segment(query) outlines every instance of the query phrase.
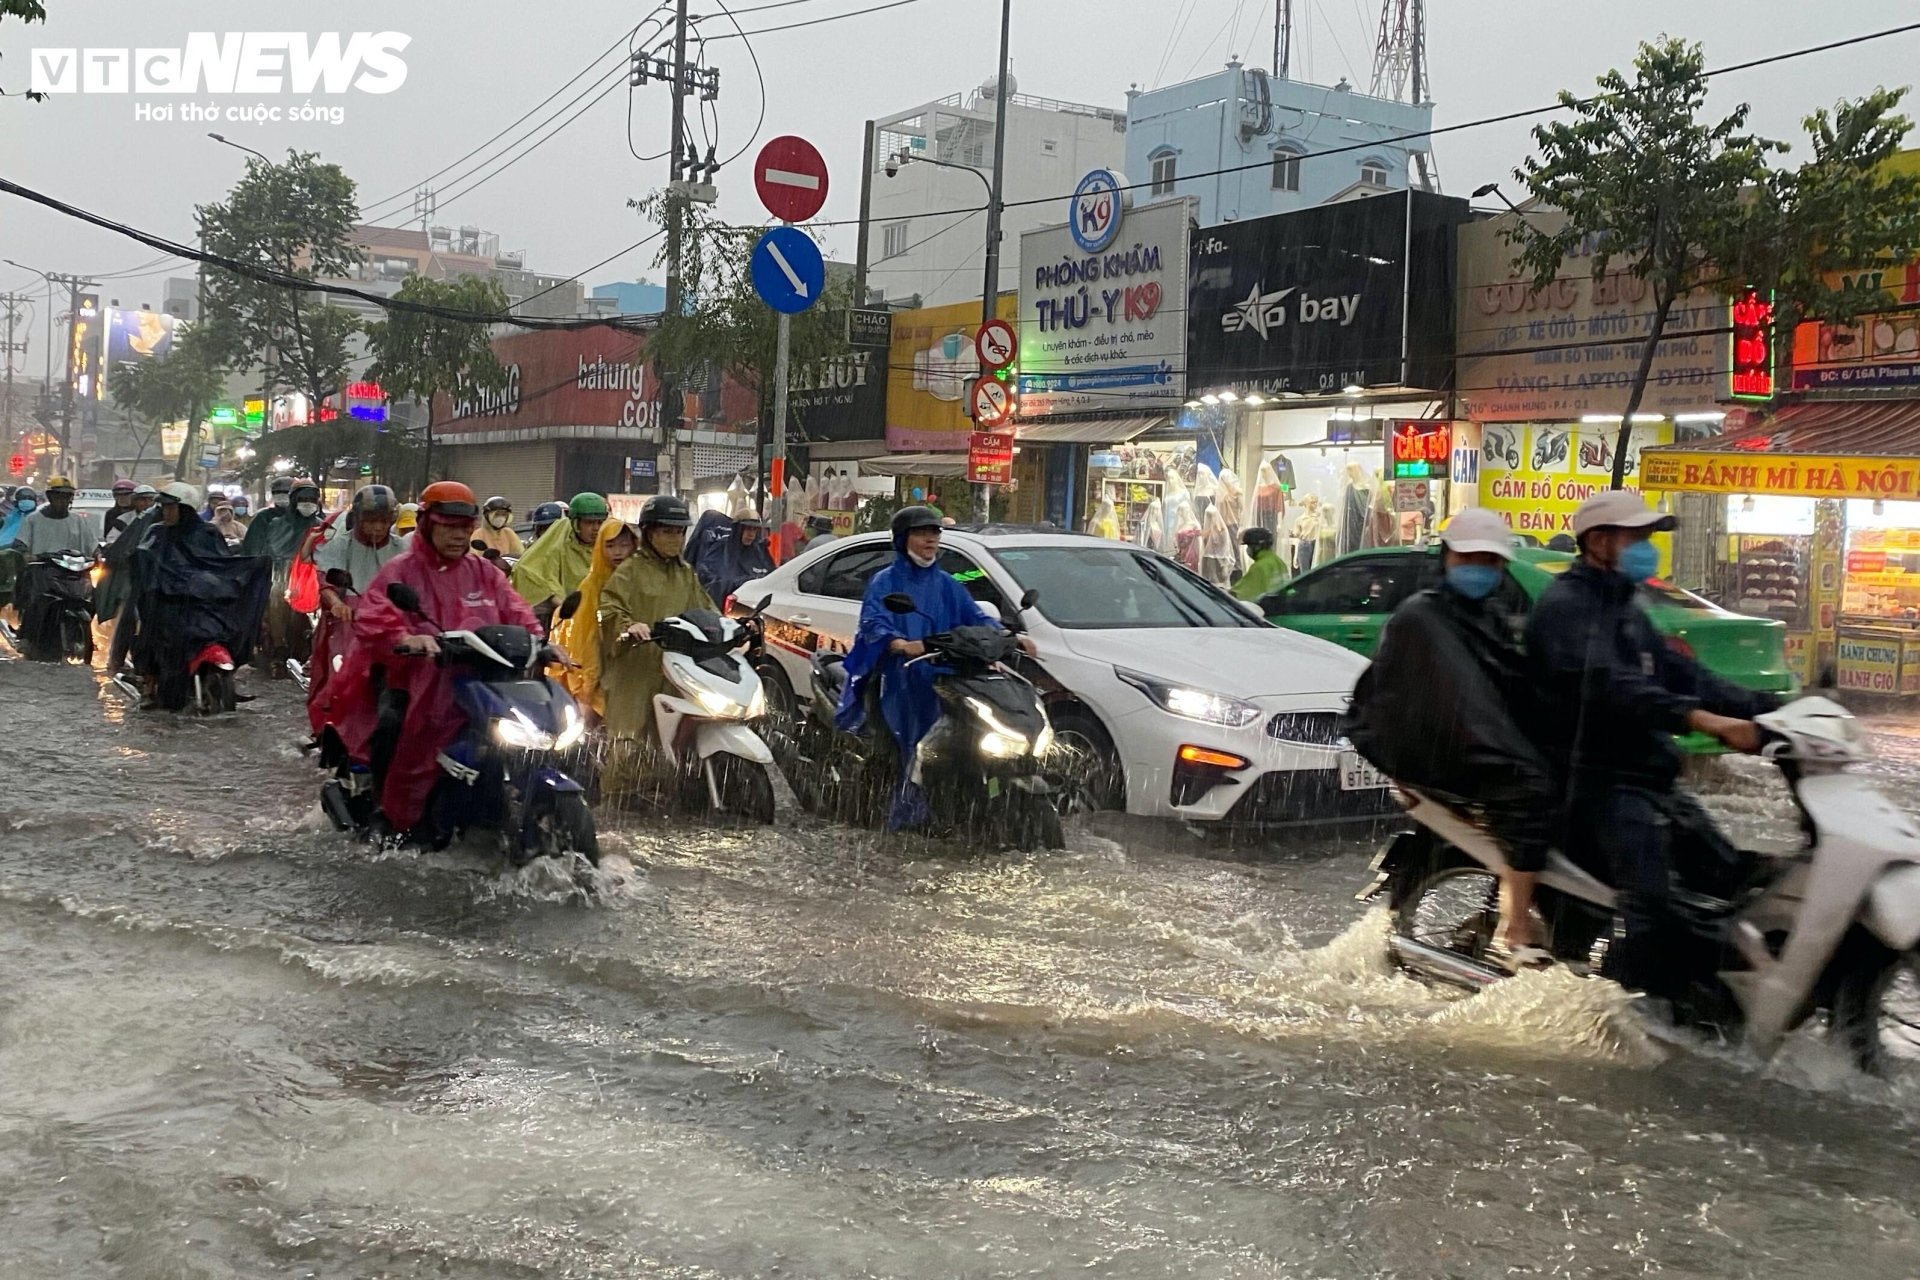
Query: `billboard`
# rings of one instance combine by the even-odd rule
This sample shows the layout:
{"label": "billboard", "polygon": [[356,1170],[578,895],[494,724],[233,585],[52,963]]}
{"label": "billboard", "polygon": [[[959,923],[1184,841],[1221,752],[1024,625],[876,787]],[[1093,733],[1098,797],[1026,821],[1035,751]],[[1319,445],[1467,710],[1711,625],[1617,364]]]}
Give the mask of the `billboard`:
{"label": "billboard", "polygon": [[796,364],[789,371],[788,403],[792,428],[799,442],[879,441],[885,437],[886,350],[851,349],[810,363]]}
{"label": "billboard", "polygon": [[1193,200],[1175,199],[1128,211],[1116,196],[1108,195],[1098,240],[1087,240],[1081,221],[1026,232],[1020,240],[1018,416],[1028,418],[1065,413],[1107,413],[1177,407],[1185,400],[1187,325],[1182,302],[1187,298],[1188,254]]}
{"label": "billboard", "polygon": [[1454,235],[1469,213],[1465,201],[1422,193],[1395,193],[1206,228],[1195,233],[1191,259],[1187,332],[1189,388],[1195,394],[1228,388],[1242,394],[1339,394],[1349,387],[1444,387],[1453,350]]}
{"label": "billboard", "polygon": [[170,353],[175,334],[176,318],[170,315],[146,310],[110,309],[105,312],[106,328],[106,348],[105,365],[108,370],[128,362],[166,357]]}
{"label": "billboard", "polygon": [[94,294],[79,294],[77,307],[71,318],[69,365],[72,373],[74,397],[81,400],[99,400],[101,392],[99,374],[102,343],[101,328],[102,317],[98,296]]}
{"label": "billboard", "polygon": [[[973,426],[963,407],[966,380],[981,371],[973,340],[981,324],[981,303],[972,301],[898,312],[893,319],[885,398],[885,437],[890,451],[967,451]],[[1015,296],[1005,292],[997,299],[996,316],[1010,320],[1017,314]]]}

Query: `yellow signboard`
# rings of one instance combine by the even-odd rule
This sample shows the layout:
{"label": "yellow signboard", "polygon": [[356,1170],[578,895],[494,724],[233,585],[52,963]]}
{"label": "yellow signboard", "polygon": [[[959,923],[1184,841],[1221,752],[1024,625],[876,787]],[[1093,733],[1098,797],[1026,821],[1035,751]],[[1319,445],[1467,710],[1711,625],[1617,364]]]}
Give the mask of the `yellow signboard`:
{"label": "yellow signboard", "polygon": [[[981,303],[967,302],[900,312],[893,316],[887,387],[886,436],[889,448],[895,452],[966,451],[973,426],[962,405],[967,379],[980,373],[973,339],[981,324]],[[1015,319],[1017,299],[1013,293],[1003,293],[997,301],[997,315],[1004,319]]]}
{"label": "yellow signboard", "polygon": [[1920,456],[1892,457],[1850,457],[1669,451],[1665,450],[1643,453],[1643,487],[1655,490],[1842,498],[1920,500]]}
{"label": "yellow signboard", "polygon": [[[1478,504],[1501,515],[1514,530],[1546,541],[1558,534],[1571,534],[1572,515],[1585,500],[1609,488],[1618,427],[1611,424],[1487,423],[1482,430]],[[1662,423],[1632,428],[1626,466],[1626,488],[1638,488],[1642,461],[1652,456],[1646,449],[1671,440],[1672,426]],[[1656,535],[1663,552],[1663,573],[1669,561],[1670,537]]]}
{"label": "yellow signboard", "polygon": [[1838,644],[1838,687],[1843,690],[1890,696],[1898,694],[1902,636],[1865,632],[1853,633],[1841,631]]}

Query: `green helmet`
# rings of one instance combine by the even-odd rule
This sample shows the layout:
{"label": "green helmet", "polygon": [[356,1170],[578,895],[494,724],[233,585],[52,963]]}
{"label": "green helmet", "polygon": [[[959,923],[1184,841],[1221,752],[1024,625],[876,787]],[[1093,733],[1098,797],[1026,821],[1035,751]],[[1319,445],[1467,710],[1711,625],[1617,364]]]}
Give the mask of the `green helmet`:
{"label": "green helmet", "polygon": [[607,501],[597,493],[584,492],[574,496],[568,504],[568,515],[574,519],[593,518],[606,518],[610,512]]}

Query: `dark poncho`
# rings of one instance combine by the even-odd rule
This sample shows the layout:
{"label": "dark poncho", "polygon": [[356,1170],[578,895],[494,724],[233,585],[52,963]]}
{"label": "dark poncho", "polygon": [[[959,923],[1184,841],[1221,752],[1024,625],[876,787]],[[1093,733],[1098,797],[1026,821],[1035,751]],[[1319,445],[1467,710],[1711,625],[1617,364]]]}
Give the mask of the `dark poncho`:
{"label": "dark poncho", "polygon": [[214,642],[225,646],[236,664],[248,662],[265,613],[273,563],[265,557],[230,556],[223,536],[191,511],[183,511],[180,523],[171,527],[157,523],[148,530],[133,561],[133,587],[138,599],[138,631],[132,648],[136,667],[144,673],[162,675],[180,672],[201,647]]}

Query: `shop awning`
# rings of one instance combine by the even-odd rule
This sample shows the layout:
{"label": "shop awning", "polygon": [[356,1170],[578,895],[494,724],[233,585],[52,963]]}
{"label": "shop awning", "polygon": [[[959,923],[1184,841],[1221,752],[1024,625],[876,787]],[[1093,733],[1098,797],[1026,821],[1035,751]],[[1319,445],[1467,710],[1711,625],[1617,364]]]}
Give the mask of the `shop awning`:
{"label": "shop awning", "polygon": [[964,452],[939,452],[935,453],[893,453],[857,460],[861,474],[877,476],[899,476],[920,475],[945,477],[966,475],[968,454]]}
{"label": "shop awning", "polygon": [[1920,500],[1920,400],[1804,401],[1771,412],[1737,411],[1728,415],[1721,436],[1646,448],[1640,454],[1643,488],[1656,490],[1842,498]]}
{"label": "shop awning", "polygon": [[1114,445],[1126,443],[1147,432],[1168,423],[1170,418],[1164,414],[1118,418],[1047,421],[1019,424],[1015,432],[1017,444],[1071,444]]}

